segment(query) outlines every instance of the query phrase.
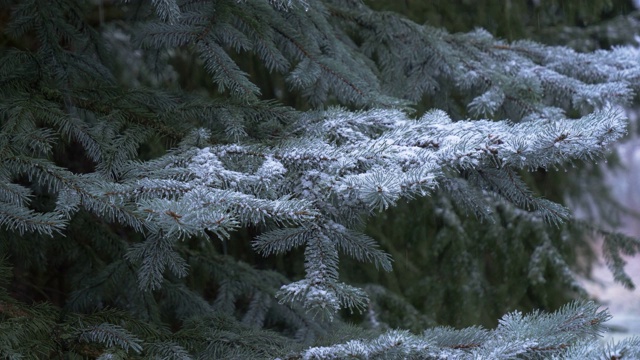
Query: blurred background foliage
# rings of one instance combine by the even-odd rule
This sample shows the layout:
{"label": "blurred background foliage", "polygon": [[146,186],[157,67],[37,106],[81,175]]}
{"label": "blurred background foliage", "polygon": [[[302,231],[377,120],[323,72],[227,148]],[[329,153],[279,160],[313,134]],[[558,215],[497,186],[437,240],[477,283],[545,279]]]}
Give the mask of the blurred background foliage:
{"label": "blurred background foliage", "polygon": [[[366,4],[376,10],[399,12],[417,23],[426,23],[433,26],[446,28],[449,32],[468,32],[478,27],[483,28],[496,36],[507,40],[532,39],[551,44],[560,44],[555,36],[567,27],[579,27],[586,30],[592,26],[597,26],[616,17],[630,14],[636,9],[631,1],[615,0],[534,0],[522,1],[504,0],[500,1],[482,0],[456,0],[452,1],[436,0],[432,1],[408,0],[398,1],[376,0],[366,0]],[[598,40],[606,44],[609,39],[603,37]]]}

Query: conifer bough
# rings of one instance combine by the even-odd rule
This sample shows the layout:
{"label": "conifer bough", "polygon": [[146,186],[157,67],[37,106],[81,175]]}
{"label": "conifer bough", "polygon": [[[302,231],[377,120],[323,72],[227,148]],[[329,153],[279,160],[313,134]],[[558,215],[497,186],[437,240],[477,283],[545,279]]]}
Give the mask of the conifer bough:
{"label": "conifer bough", "polygon": [[[418,335],[405,330],[384,330],[366,289],[340,281],[339,258],[341,253],[391,272],[393,259],[362,229],[366,219],[407,199],[447,194],[481,216],[491,218],[496,207],[508,206],[533,224],[560,224],[572,216],[564,206],[533,195],[517,171],[563,167],[571,161],[596,159],[625,134],[627,121],[624,111],[640,84],[640,52],[631,46],[586,53],[525,41],[503,42],[482,29],[460,35],[412,22],[396,14],[374,11],[358,1],[267,1],[263,0],[86,2],[82,1],[4,0],[9,14],[0,61],[0,247],[5,257],[0,263],[0,355],[9,358],[60,356],[157,359],[230,358],[332,359],[339,358],[589,358],[595,354],[639,354],[638,338],[599,349],[593,344],[609,315],[592,302],[574,302],[551,314],[512,312],[501,319],[498,329],[433,327]],[[262,256],[286,254],[304,247],[304,278],[292,281],[276,271],[260,270],[227,254],[227,243],[238,229],[258,229],[250,245]],[[70,267],[61,298],[37,306],[24,301],[15,283],[57,264]],[[635,239],[616,237],[608,248],[618,278],[626,280],[618,252],[633,254],[640,248]],[[550,240],[538,245],[531,264],[552,258],[568,281],[575,280]],[[341,320],[340,309],[365,311],[374,329],[351,326]],[[185,58],[194,59],[197,68],[208,74],[207,83],[193,83],[176,63]],[[444,109],[415,115],[411,103],[426,99]],[[272,77],[272,91],[256,80],[259,71]],[[299,108],[282,105],[295,94]],[[532,265],[531,276],[544,281],[539,269]],[[102,15],[98,25],[89,21],[96,10]]]}

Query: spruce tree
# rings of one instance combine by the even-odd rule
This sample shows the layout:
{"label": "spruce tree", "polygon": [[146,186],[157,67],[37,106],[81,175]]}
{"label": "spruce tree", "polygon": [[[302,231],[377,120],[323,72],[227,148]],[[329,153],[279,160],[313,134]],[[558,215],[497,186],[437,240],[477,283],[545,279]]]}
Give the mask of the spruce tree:
{"label": "spruce tree", "polygon": [[[531,191],[531,176],[596,162],[627,132],[626,112],[640,86],[640,51],[631,45],[590,52],[528,40],[501,40],[482,28],[460,33],[417,23],[397,13],[371,9],[359,0],[166,0],[160,1],[0,0],[0,120],[0,353],[3,358],[136,359],[306,359],[369,358],[390,359],[635,358],[640,356],[640,338],[601,346],[597,339],[610,315],[585,297],[576,281],[576,244],[586,244],[585,233],[604,235],[604,252],[617,280],[631,287],[621,254],[633,255],[640,250],[640,242],[574,219],[566,207]],[[454,303],[463,315],[474,309],[505,313],[491,330],[478,326],[456,329],[445,325],[470,325],[451,313]],[[411,248],[401,237],[383,235],[384,226],[409,232],[407,216],[425,217]],[[417,281],[391,277],[420,260],[443,265],[440,272],[432,268]],[[549,289],[578,300],[559,307],[543,300]],[[424,206],[420,212],[390,215],[396,206]]]}

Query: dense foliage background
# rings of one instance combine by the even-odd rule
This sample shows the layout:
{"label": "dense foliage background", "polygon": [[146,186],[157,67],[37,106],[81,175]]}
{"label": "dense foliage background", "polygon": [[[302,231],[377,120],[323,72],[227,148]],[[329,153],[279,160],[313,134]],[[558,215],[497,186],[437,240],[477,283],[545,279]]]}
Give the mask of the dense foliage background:
{"label": "dense foliage background", "polygon": [[[636,254],[640,241],[610,231],[623,208],[606,193],[598,164],[626,130],[625,109],[633,108],[640,85],[640,57],[637,51],[638,11],[627,1],[430,1],[300,1],[266,0],[172,1],[0,0],[0,355],[4,358],[308,358],[440,356],[492,358],[539,357],[584,358],[589,351],[640,352],[638,338],[603,351],[588,346],[608,315],[589,302],[566,303],[588,297],[575,278],[589,275],[595,237],[604,237],[603,251],[617,281],[632,287],[619,254]],[[592,210],[587,221],[573,219],[565,204]],[[538,309],[555,314],[521,316]]]}

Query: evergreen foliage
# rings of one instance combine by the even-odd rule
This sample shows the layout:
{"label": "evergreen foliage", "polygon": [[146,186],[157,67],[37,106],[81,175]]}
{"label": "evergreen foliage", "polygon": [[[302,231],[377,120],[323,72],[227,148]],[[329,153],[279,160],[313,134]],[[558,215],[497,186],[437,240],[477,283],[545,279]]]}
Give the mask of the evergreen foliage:
{"label": "evergreen foliage", "polygon": [[[520,313],[519,296],[546,281],[578,291],[568,239],[579,229],[604,235],[604,252],[617,280],[632,287],[620,254],[633,255],[640,250],[639,241],[574,221],[568,209],[531,191],[525,175],[598,160],[626,132],[627,120],[623,108],[631,103],[640,85],[640,50],[630,46],[587,52],[527,40],[503,41],[481,29],[455,34],[433,26],[421,25],[393,12],[375,11],[358,0],[267,0],[165,1],[1,0],[0,25],[3,31],[0,61],[0,226],[0,354],[5,358],[188,359],[482,358],[493,359],[530,358],[578,359],[597,355],[632,359],[640,350],[638,338],[599,347],[596,342],[609,315],[592,302],[578,300],[551,312]],[[380,275],[411,263],[394,254],[395,239],[382,240],[365,233],[367,222],[408,201],[427,197],[437,223],[426,237],[423,262],[442,257],[449,263],[440,276],[456,279],[451,286],[426,279],[410,289],[425,300],[421,307],[406,296],[404,284],[382,286],[340,270],[354,259]],[[504,314],[494,331],[475,326],[458,330],[435,324],[464,322],[439,316],[437,302],[469,305],[476,298],[488,304],[496,298],[490,291],[516,300],[495,307]],[[477,254],[490,255],[508,283],[497,289],[480,270],[488,264]],[[400,217],[373,226],[402,226]]]}

